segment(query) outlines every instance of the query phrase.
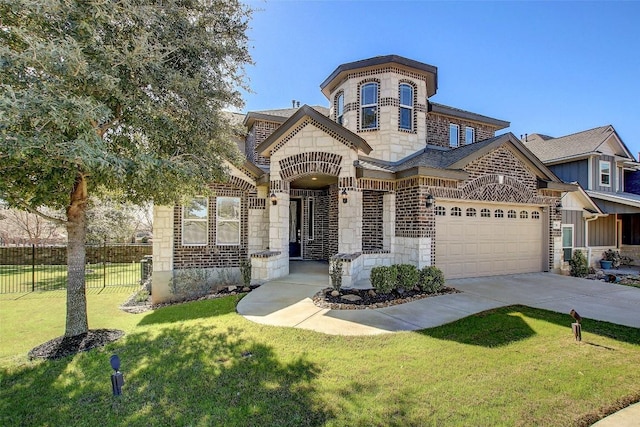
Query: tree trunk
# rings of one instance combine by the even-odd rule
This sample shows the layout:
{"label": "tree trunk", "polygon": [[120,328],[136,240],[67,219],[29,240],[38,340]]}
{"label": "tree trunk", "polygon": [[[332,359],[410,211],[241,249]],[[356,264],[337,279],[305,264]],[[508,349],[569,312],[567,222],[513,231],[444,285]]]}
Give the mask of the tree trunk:
{"label": "tree trunk", "polygon": [[67,307],[65,336],[69,337],[78,335],[88,332],[87,307],[85,289],[85,267],[86,251],[85,247],[86,227],[87,192],[86,178],[80,172],[76,178],[73,191],[70,196],[70,203],[67,209],[67,230],[68,234],[67,257],[68,274],[67,283]]}

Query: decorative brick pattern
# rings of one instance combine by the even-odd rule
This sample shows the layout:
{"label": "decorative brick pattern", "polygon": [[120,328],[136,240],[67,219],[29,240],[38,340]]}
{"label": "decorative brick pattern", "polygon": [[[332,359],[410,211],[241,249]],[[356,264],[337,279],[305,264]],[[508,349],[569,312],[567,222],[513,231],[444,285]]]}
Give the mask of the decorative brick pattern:
{"label": "decorative brick pattern", "polygon": [[266,209],[266,199],[262,198],[250,197],[248,199],[248,208],[251,209],[258,209],[262,210]]}
{"label": "decorative brick pattern", "polygon": [[311,152],[309,153],[302,153],[280,160],[279,163],[281,169],[280,173],[281,179],[290,181],[295,178],[313,174],[319,174],[335,176],[339,176],[341,168],[340,165],[342,161],[342,156],[333,153],[319,152]]}
{"label": "decorative brick pattern", "polygon": [[289,181],[281,180],[272,180],[270,181],[270,185],[269,187],[271,192],[274,192],[289,193],[290,189],[290,185]]}
{"label": "decorative brick pattern", "polygon": [[359,178],[357,181],[357,185],[359,189],[366,190],[371,190],[380,191],[391,192],[395,191],[396,185],[396,181],[387,181],[371,179]]}
{"label": "decorative brick pattern", "polygon": [[[208,242],[207,246],[182,246],[182,206],[174,206],[174,254],[173,265],[176,270],[188,268],[219,268],[238,267],[240,260],[247,257],[248,232],[248,195],[246,191],[237,188],[229,184],[216,184],[211,187],[216,196],[209,198],[209,211]],[[216,228],[215,223],[216,209],[216,197],[237,197],[241,198],[241,214],[240,245],[233,246],[229,245],[220,246],[216,245]]]}
{"label": "decorative brick pattern", "polygon": [[362,248],[363,252],[370,253],[374,251],[379,251],[383,250],[383,192],[363,190],[362,217]]}
{"label": "decorative brick pattern", "polygon": [[338,253],[338,216],[339,190],[337,185],[330,185],[328,193],[328,232],[325,234],[326,238],[324,249],[323,259],[329,259],[334,255]]}
{"label": "decorative brick pattern", "polygon": [[241,189],[245,191],[255,191],[256,189],[255,185],[252,183],[240,178],[235,176],[231,176],[228,182],[233,186],[239,189]]}
{"label": "decorative brick pattern", "polygon": [[417,97],[418,89],[416,85],[413,81],[406,79],[400,79],[398,86],[398,92],[397,107],[400,108],[400,98],[401,96],[400,89],[403,84],[411,86],[412,88],[413,99],[412,100],[412,116],[411,129],[407,129],[401,128],[401,116],[399,112],[398,117],[398,131],[416,134],[417,132],[417,121],[418,117],[417,104]]}
{"label": "decorative brick pattern", "polygon": [[389,73],[393,73],[405,77],[418,80],[426,81],[423,75],[422,75],[397,68],[397,67],[391,66],[387,67],[371,70],[349,73],[345,79],[353,79],[384,74]]}

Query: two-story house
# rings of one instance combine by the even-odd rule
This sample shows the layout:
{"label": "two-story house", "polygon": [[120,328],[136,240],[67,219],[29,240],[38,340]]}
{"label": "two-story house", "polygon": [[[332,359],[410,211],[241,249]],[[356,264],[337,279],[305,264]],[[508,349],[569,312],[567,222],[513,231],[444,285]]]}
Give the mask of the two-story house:
{"label": "two-story house", "polygon": [[372,266],[409,263],[420,268],[435,264],[450,278],[557,270],[561,261],[560,211],[555,208],[564,192],[576,190],[576,186],[565,184],[511,133],[496,136],[496,132],[509,126],[509,122],[431,102],[438,89],[438,71],[435,66],[391,54],[340,65],[319,85],[330,107],[295,106],[290,109],[248,112],[243,121],[246,131],[243,146],[247,160],[242,167],[229,166],[229,180],[211,184],[211,193],[196,197],[187,206],[159,206],[155,207],[153,297],[156,302],[170,298],[168,282],[179,281],[186,271],[236,268],[243,259],[250,258],[253,280],[270,280],[288,275],[290,261],[342,259],[344,287],[367,283]]}
{"label": "two-story house", "polygon": [[640,192],[636,194],[626,190],[625,176],[640,170],[640,165],[611,125],[607,125],[561,137],[555,138],[539,134],[526,135],[525,145],[553,171],[562,181],[578,183],[583,191],[568,194],[562,198],[562,231],[564,259],[569,259],[574,248],[584,249],[589,255],[590,263],[596,265],[604,250],[618,248],[622,254],[640,260]]}

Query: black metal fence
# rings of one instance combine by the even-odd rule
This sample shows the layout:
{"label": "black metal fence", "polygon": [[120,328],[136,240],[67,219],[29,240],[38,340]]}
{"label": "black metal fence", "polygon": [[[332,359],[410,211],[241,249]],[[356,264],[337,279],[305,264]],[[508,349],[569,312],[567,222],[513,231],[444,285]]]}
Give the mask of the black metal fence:
{"label": "black metal fence", "polygon": [[[36,246],[20,247],[0,247],[0,293],[12,293],[48,290],[66,289],[67,277],[66,246]],[[102,245],[90,245],[85,248],[87,253],[85,271],[87,288],[102,288],[110,286],[137,286],[151,274],[151,261],[152,245],[112,244]]]}

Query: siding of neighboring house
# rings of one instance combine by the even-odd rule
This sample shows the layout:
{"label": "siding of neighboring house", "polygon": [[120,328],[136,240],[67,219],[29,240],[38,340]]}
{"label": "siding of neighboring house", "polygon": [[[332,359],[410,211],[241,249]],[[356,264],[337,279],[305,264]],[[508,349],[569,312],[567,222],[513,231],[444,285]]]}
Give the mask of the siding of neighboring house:
{"label": "siding of neighboring house", "polygon": [[616,219],[615,215],[610,215],[606,217],[600,218],[588,223],[589,231],[589,246],[616,246]]}
{"label": "siding of neighboring house", "polygon": [[589,188],[588,163],[587,159],[578,161],[548,166],[552,171],[557,176],[565,182],[578,182],[583,188],[588,189]]}
{"label": "siding of neighboring house", "polygon": [[568,210],[564,210],[562,213],[562,224],[573,224],[574,242],[574,247],[585,247],[585,231],[584,226],[583,211]]}
{"label": "siding of neighboring house", "polygon": [[[599,157],[595,157],[591,159],[592,165],[592,185],[593,186],[589,187],[595,191],[608,192],[615,192],[618,187],[617,176],[617,169],[616,165],[615,158],[611,156],[602,155]],[[610,186],[601,186],[599,176],[599,161],[608,161],[610,164]]]}

